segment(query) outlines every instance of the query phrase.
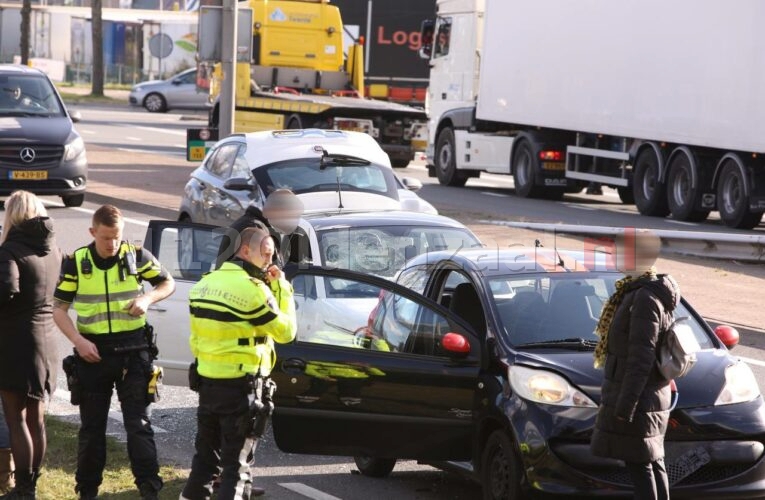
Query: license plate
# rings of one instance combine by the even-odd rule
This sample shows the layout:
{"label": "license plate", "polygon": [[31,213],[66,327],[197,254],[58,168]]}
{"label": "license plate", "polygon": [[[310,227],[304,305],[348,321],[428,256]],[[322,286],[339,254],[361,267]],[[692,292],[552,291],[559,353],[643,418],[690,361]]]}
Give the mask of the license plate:
{"label": "license plate", "polygon": [[46,180],[48,177],[48,171],[23,170],[21,171],[15,170],[9,172],[9,179],[14,180]]}
{"label": "license plate", "polygon": [[557,171],[561,171],[565,170],[565,163],[563,162],[542,162],[542,169],[544,170]]}
{"label": "license plate", "polygon": [[681,481],[711,461],[711,458],[708,452],[702,447],[697,447],[684,453],[675,460],[673,464],[675,467],[674,482],[676,483]]}

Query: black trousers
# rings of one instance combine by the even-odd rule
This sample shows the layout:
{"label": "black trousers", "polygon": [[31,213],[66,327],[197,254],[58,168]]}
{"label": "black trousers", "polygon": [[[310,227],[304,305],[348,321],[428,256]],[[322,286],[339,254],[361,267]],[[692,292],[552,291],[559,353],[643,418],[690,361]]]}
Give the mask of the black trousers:
{"label": "black trousers", "polygon": [[212,483],[215,476],[219,474],[220,482],[216,498],[220,500],[248,500],[252,484],[250,463],[256,442],[255,438],[246,434],[241,425],[243,420],[249,417],[250,397],[252,390],[246,378],[236,379],[216,380],[202,377],[199,392],[199,405],[197,413],[197,433],[195,443],[196,452],[193,458],[191,472],[182,493],[183,498],[194,500],[205,500],[211,497],[213,489]]}
{"label": "black trousers", "polygon": [[641,463],[626,462],[626,466],[634,485],[634,498],[637,500],[669,500],[669,488],[667,471],[663,459],[659,459],[653,462]]}
{"label": "black trousers", "polygon": [[123,355],[103,354],[99,363],[90,363],[79,358],[78,369],[82,392],[80,407],[81,426],[79,433],[78,461],[76,475],[77,491],[94,492],[101,485],[106,458],[106,431],[112,391],[115,386],[121,406],[124,425],[127,435],[127,450],[136,484],[140,489],[145,483],[158,492],[162,488],[153,429],[149,418],[148,385],[151,375],[151,364],[148,351],[138,351]]}

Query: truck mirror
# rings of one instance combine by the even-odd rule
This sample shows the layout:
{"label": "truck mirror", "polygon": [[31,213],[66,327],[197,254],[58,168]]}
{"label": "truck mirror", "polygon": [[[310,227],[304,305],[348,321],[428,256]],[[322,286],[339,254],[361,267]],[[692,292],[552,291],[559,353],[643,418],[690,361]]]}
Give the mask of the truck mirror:
{"label": "truck mirror", "polygon": [[432,52],[435,24],[433,20],[424,20],[421,25],[420,38],[421,42],[419,53],[420,58],[428,60],[431,56]]}

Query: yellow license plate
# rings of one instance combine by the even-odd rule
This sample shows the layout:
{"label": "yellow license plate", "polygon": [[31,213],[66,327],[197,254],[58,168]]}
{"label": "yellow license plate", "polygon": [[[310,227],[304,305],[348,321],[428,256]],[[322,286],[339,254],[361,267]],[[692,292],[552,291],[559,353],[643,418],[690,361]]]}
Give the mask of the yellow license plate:
{"label": "yellow license plate", "polygon": [[206,154],[206,148],[203,146],[199,147],[189,147],[189,160],[198,160],[200,161],[204,159]]}
{"label": "yellow license plate", "polygon": [[10,172],[10,179],[15,180],[46,180],[48,177],[48,172],[46,171],[24,170],[20,171],[16,170]]}
{"label": "yellow license plate", "polygon": [[565,170],[565,163],[563,162],[542,162],[542,169],[544,170],[561,171]]}

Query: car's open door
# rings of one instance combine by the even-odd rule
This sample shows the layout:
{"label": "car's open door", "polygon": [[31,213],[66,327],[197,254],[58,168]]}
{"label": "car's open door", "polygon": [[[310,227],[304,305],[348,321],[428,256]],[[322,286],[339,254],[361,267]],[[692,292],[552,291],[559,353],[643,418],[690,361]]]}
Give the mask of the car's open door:
{"label": "car's open door", "polygon": [[296,271],[292,278],[299,318],[297,339],[290,344],[278,345],[276,367],[272,375],[278,386],[273,426],[276,443],[286,452],[431,460],[470,460],[481,352],[479,340],[455,320],[447,310],[419,294],[386,280],[343,270],[305,267]]}

